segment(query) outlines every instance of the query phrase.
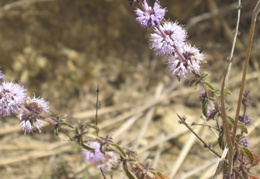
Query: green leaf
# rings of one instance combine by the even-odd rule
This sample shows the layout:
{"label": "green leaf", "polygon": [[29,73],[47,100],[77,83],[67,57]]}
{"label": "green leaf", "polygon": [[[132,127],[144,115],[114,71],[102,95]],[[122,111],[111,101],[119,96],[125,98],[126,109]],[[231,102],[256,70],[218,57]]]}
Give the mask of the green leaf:
{"label": "green leaf", "polygon": [[124,170],[126,174],[129,179],[137,179],[135,175],[130,171],[128,169],[124,169]]}
{"label": "green leaf", "polygon": [[214,87],[208,82],[202,82],[206,87],[212,91],[214,91]]}
{"label": "green leaf", "polygon": [[87,145],[81,140],[81,142],[80,142],[82,147],[85,149],[89,150],[93,150],[95,149]]}
{"label": "green leaf", "polygon": [[62,121],[61,125],[74,129],[75,129],[73,125],[69,123],[63,122]]}
{"label": "green leaf", "polygon": [[[246,133],[247,135],[248,131],[246,127],[243,123],[239,122],[238,122],[237,126],[241,131]],[[233,127],[234,125],[234,119],[232,117],[228,116],[227,117],[228,121],[232,124]]]}
{"label": "green leaf", "polygon": [[229,89],[225,89],[224,92],[225,95],[231,95],[232,93]]}
{"label": "green leaf", "polygon": [[190,82],[190,87],[195,86],[195,84],[197,80],[195,79]]}
{"label": "green leaf", "polygon": [[99,132],[99,128],[94,124],[89,123],[87,126],[90,128],[96,129],[95,130],[98,134]]}
{"label": "green leaf", "polygon": [[224,150],[225,146],[224,137],[223,133],[220,133],[218,140],[218,143],[221,149]]}
{"label": "green leaf", "polygon": [[232,117],[228,116],[227,117],[227,118],[232,125],[234,125],[234,119]]}
{"label": "green leaf", "polygon": [[254,160],[254,157],[252,153],[249,149],[245,147],[241,147],[241,148],[243,152],[250,161],[252,164]]}
{"label": "green leaf", "polygon": [[215,98],[209,97],[209,99],[208,97],[209,101],[215,102]]}
{"label": "green leaf", "polygon": [[244,124],[239,122],[238,125],[238,127],[241,131],[246,133],[247,135],[248,133],[248,131],[245,125]]}
{"label": "green leaf", "polygon": [[124,151],[119,145],[115,144],[111,144],[110,148],[112,146],[113,148],[114,146],[116,150],[120,153],[123,158],[126,158],[126,153]]}
{"label": "green leaf", "polygon": [[203,73],[202,72],[201,77],[204,79],[210,75],[209,73]]}
{"label": "green leaf", "polygon": [[207,116],[208,102],[206,101],[202,101],[202,111],[204,116],[207,117]]}

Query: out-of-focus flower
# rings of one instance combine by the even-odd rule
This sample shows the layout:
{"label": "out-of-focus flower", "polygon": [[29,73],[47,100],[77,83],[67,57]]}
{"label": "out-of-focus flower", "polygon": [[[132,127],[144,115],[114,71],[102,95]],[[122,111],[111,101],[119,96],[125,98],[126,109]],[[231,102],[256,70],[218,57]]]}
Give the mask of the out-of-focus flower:
{"label": "out-of-focus flower", "polygon": [[249,99],[250,91],[249,90],[245,90],[243,94],[242,102],[245,107],[251,107],[252,103],[251,105],[252,101]]}
{"label": "out-of-focus flower", "polygon": [[155,33],[151,34],[151,42],[152,42],[150,46],[153,49],[160,55],[168,54],[170,55],[176,51],[176,49],[179,49],[184,47],[185,41],[187,37],[187,32],[177,23],[170,22],[166,22],[162,25],[158,26],[158,28],[155,28]]}
{"label": "out-of-focus flower", "polygon": [[0,79],[1,81],[4,77],[4,73],[3,75],[2,70],[0,70]]}
{"label": "out-of-focus flower", "polygon": [[3,117],[4,116],[12,114],[16,114],[19,112],[19,108],[22,103],[24,103],[24,102],[26,98],[26,89],[18,84],[10,82],[3,82],[0,86],[0,113]]}
{"label": "out-of-focus flower", "polygon": [[99,163],[101,160],[103,155],[104,155],[100,150],[100,143],[96,141],[92,141],[94,142],[88,142],[87,145],[95,149],[93,150],[91,150],[83,149],[82,153],[83,157],[85,160],[86,161],[92,163]]}
{"label": "out-of-focus flower", "polygon": [[164,18],[166,11],[166,9],[161,7],[159,3],[159,1],[157,1],[154,3],[154,7],[152,7],[148,5],[146,0],[142,1],[144,2],[140,2],[140,3],[142,10],[138,8],[135,11],[136,15],[139,16],[135,19],[141,24],[142,27],[147,28],[154,27],[160,24],[161,22]]}
{"label": "out-of-focus flower", "polygon": [[239,121],[241,122],[246,126],[250,126],[252,124],[252,120],[250,116],[246,114],[243,116],[239,116]]}
{"label": "out-of-focus flower", "polygon": [[84,160],[93,164],[96,164],[98,168],[99,168],[105,171],[109,171],[114,166],[117,161],[117,155],[113,152],[112,151],[110,152],[102,153],[100,150],[100,143],[96,141],[91,141],[93,142],[88,142],[87,145],[95,149],[93,150],[91,150],[83,149],[82,153]]}
{"label": "out-of-focus flower", "polygon": [[179,49],[178,53],[174,53],[176,54],[170,56],[168,62],[169,69],[172,76],[177,76],[178,78],[185,77],[186,77],[186,74],[190,72],[198,72],[200,69],[200,64],[202,60],[203,62],[204,56],[197,48],[196,48],[186,44],[186,45],[183,46],[183,48]]}
{"label": "out-of-focus flower", "polygon": [[248,147],[249,143],[249,139],[247,138],[243,139],[245,140],[240,141],[240,145],[241,144],[246,147]]}
{"label": "out-of-focus flower", "polygon": [[44,99],[35,97],[31,98],[28,97],[25,103],[24,102],[24,107],[23,111],[19,114],[20,124],[21,128],[24,130],[25,134],[27,133],[31,133],[33,132],[34,124],[40,133],[43,126],[42,121],[41,119],[43,118],[40,114],[43,112],[49,113],[49,103],[44,100]]}
{"label": "out-of-focus flower", "polygon": [[118,159],[117,155],[113,152],[112,151],[110,152],[106,152],[103,156],[101,161],[103,161],[98,164],[98,168],[100,168],[105,171],[110,171],[113,166],[115,166],[115,163],[116,165]]}

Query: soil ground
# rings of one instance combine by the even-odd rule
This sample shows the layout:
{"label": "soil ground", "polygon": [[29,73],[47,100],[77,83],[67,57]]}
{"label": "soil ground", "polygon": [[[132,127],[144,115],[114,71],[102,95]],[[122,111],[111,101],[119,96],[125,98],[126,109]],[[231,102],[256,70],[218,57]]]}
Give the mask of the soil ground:
{"label": "soil ground", "polygon": [[[100,108],[98,112],[98,121],[102,136],[109,134],[122,146],[134,148],[138,152],[139,160],[144,161],[148,158],[152,159],[152,166],[167,176],[175,171],[175,179],[194,178],[210,178],[214,172],[217,157],[210,152],[189,133],[185,127],[178,123],[177,113],[181,116],[185,116],[189,122],[203,123],[199,99],[200,88],[195,90],[189,86],[190,78],[183,79],[179,82],[176,78],[170,77],[167,67],[167,58],[156,55],[149,47],[149,39],[151,30],[142,29],[135,19],[134,9],[125,0],[86,0],[0,0],[0,65],[5,75],[4,81],[16,81],[28,88],[28,95],[41,96],[50,102],[52,115],[68,114],[66,120],[76,125],[78,121],[95,121],[96,88],[98,84],[100,89],[99,98]],[[0,178],[16,179],[53,178],[61,179],[74,178],[102,178],[101,174],[95,167],[85,163],[82,159],[80,147],[75,142],[71,142],[65,134],[54,137],[52,127],[45,126],[41,134],[37,133],[24,135],[18,124],[18,119],[14,116],[10,118],[0,119]],[[197,46],[205,53],[207,62],[201,70],[211,73],[209,79],[216,89],[220,88],[221,79],[231,50],[237,18],[237,1],[233,0],[206,1],[196,0],[177,0],[173,1],[161,0],[161,4],[168,9],[166,19],[171,19],[185,25],[189,35],[189,42]],[[260,25],[257,24],[249,69],[246,89],[251,90],[252,107],[248,111],[254,122],[249,131],[250,144],[249,148],[260,154],[259,134],[260,80]],[[235,50],[234,60],[228,86],[233,95],[227,96],[227,103],[230,107],[230,115],[234,116],[251,20],[252,11],[256,1],[243,1],[238,40]],[[198,126],[194,128],[205,141],[214,143],[217,139],[209,128]],[[117,171],[112,178],[124,178],[123,171]],[[260,172],[259,167],[254,169],[252,173],[259,176]],[[184,157],[178,166],[179,157]],[[213,126],[215,121],[209,121]],[[217,146],[216,151],[221,152]]]}

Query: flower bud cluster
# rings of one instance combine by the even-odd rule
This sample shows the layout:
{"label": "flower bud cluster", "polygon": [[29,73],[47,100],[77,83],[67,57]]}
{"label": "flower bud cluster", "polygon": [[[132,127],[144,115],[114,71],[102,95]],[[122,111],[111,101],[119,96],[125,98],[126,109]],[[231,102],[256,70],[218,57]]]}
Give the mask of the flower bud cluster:
{"label": "flower bud cluster", "polygon": [[166,12],[166,8],[162,8],[158,0],[156,0],[153,7],[148,5],[146,0],[142,1],[138,1],[138,2],[142,9],[136,8],[135,12],[137,16],[136,20],[140,23],[142,27],[147,28],[147,29],[153,27],[155,32],[151,34],[151,43],[150,48],[155,50],[158,55],[168,55],[168,64],[171,75],[175,76],[179,79],[185,77],[187,73],[198,73],[200,69],[200,64],[203,60],[204,56],[197,48],[192,46],[186,42],[187,36],[187,31],[180,25],[176,22],[166,21],[163,22],[164,17]]}
{"label": "flower bud cluster", "polygon": [[[252,120],[250,116],[246,113],[248,107],[251,107],[251,100],[249,98],[250,92],[249,90],[245,90],[243,94],[242,102],[244,109],[243,115],[240,115],[238,119],[240,122],[246,126],[250,126],[252,124]],[[249,139],[247,138],[246,138],[241,141],[240,140],[240,144],[246,147],[248,147],[249,143]]]}

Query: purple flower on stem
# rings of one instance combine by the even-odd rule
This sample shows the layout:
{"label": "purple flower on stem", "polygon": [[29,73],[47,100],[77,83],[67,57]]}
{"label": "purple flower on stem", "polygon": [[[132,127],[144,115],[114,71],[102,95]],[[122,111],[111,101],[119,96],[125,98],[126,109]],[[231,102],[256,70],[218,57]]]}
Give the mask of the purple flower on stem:
{"label": "purple flower on stem", "polygon": [[85,160],[86,161],[90,162],[91,163],[99,163],[101,160],[103,155],[104,155],[100,150],[100,143],[96,141],[91,142],[87,143],[87,145],[95,149],[93,150],[91,150],[83,149],[82,153],[83,157]]}
{"label": "purple flower on stem", "polygon": [[190,45],[186,44],[173,55],[170,56],[168,62],[169,69],[172,76],[177,76],[178,78],[185,77],[188,72],[198,72],[200,69],[200,62],[203,61],[204,57],[205,56],[201,53],[199,51],[197,48],[193,47]]}
{"label": "purple flower on stem", "polygon": [[179,25],[175,22],[176,23],[170,22],[166,22],[162,25],[161,25],[157,28],[155,28],[155,33],[151,34],[151,42],[152,42],[150,47],[156,51],[158,55],[170,54],[170,55],[176,51],[177,49],[182,48],[187,37],[187,32]]}
{"label": "purple flower on stem", "polygon": [[159,3],[159,1],[157,1],[154,3],[154,7],[148,6],[147,1],[145,0],[142,2],[140,2],[140,3],[142,10],[138,8],[135,11],[136,15],[139,16],[135,19],[141,24],[142,27],[147,28],[154,27],[160,24],[161,22],[164,18],[166,11],[166,9],[161,7]]}
{"label": "purple flower on stem", "polygon": [[84,160],[93,164],[96,164],[98,168],[103,169],[101,170],[107,171],[111,170],[111,169],[116,162],[118,158],[117,159],[117,155],[113,152],[112,151],[110,152],[103,153],[100,151],[100,147],[101,147],[100,143],[96,141],[91,141],[93,142],[89,142],[86,144],[93,148],[95,149],[93,150],[91,150],[83,149],[82,153]]}
{"label": "purple flower on stem", "polygon": [[250,91],[249,90],[245,90],[243,94],[242,103],[245,107],[251,107],[252,104],[250,103],[252,103],[250,99],[249,100]]}
{"label": "purple flower on stem", "polygon": [[98,168],[100,168],[105,171],[110,171],[113,166],[115,166],[115,165],[117,162],[118,158],[116,154],[114,152],[110,151],[111,152],[107,152],[103,155],[102,160],[103,161],[98,164]]}
{"label": "purple flower on stem", "polygon": [[245,114],[244,116],[239,116],[239,121],[243,123],[245,126],[250,126],[252,122],[251,117],[249,115]]}
{"label": "purple flower on stem", "polygon": [[19,114],[20,124],[21,128],[24,130],[25,134],[27,133],[31,133],[33,132],[34,124],[40,133],[43,126],[41,118],[42,119],[43,117],[39,115],[43,112],[49,113],[49,104],[44,99],[35,97],[31,98],[28,97],[24,105],[23,111]]}
{"label": "purple flower on stem", "polygon": [[3,82],[0,86],[0,113],[2,116],[6,116],[12,114],[16,114],[19,112],[19,108],[22,103],[24,103],[24,102],[26,98],[26,89],[18,84],[10,82]]}
{"label": "purple flower on stem", "polygon": [[240,145],[241,144],[246,147],[250,146],[249,145],[249,139],[247,138],[243,139],[245,140],[240,141]]}

